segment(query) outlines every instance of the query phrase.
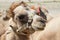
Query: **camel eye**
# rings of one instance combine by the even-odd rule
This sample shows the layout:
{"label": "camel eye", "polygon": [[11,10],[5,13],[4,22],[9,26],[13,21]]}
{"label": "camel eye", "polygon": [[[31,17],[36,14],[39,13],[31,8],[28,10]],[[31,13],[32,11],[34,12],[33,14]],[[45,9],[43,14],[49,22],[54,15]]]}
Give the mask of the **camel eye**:
{"label": "camel eye", "polygon": [[20,19],[24,19],[25,17],[25,15],[21,15],[17,17]]}

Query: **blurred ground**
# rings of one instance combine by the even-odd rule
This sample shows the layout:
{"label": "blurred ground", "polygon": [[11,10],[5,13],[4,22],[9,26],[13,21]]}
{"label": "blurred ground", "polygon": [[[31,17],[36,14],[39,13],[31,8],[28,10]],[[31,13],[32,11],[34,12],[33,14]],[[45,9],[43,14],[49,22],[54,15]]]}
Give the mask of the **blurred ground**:
{"label": "blurred ground", "polygon": [[[54,16],[53,17],[58,15],[59,13],[60,15],[60,0],[59,0],[55,2],[54,0],[46,1],[46,0],[43,2],[41,2],[42,0],[41,1],[37,0],[40,2],[33,2],[29,4],[38,4],[38,3],[42,6],[47,7],[45,8],[49,11],[50,15]],[[8,9],[12,2],[16,1],[17,0],[10,1],[6,1],[2,0],[1,2],[0,0],[0,10],[3,9],[5,10]]]}

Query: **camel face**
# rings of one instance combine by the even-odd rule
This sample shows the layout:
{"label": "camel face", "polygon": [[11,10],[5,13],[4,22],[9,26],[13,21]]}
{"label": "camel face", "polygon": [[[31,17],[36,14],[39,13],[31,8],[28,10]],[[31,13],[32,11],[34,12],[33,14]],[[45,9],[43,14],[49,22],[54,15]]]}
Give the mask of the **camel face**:
{"label": "camel face", "polygon": [[49,22],[47,24],[45,28],[42,32],[39,32],[40,36],[36,39],[41,40],[60,40],[60,16],[55,18],[54,18]]}
{"label": "camel face", "polygon": [[43,30],[44,29],[46,24],[44,23],[45,21],[43,18],[37,15],[36,14],[33,18],[33,20],[32,25],[33,29],[38,30]]}
{"label": "camel face", "polygon": [[[35,16],[35,11],[30,8],[31,7],[27,8],[30,10],[25,9],[28,7],[19,6],[15,8],[13,12],[14,13],[13,17],[14,16],[12,19],[14,20],[12,21],[15,21],[17,28],[18,28],[17,31],[20,31],[18,32],[28,29],[26,28],[30,29],[29,25],[30,26],[32,25],[28,23],[32,21],[34,14]],[[30,19],[31,21],[29,21]],[[13,23],[13,24],[14,24],[15,23]]]}

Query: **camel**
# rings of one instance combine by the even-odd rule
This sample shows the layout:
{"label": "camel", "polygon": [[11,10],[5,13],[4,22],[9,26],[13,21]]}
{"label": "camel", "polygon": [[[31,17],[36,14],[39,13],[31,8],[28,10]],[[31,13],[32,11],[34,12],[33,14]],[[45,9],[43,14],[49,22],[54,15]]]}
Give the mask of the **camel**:
{"label": "camel", "polygon": [[44,30],[42,31],[37,31],[30,36],[31,37],[30,40],[60,40],[60,16],[53,18],[52,20],[48,22]]}
{"label": "camel", "polygon": [[[2,36],[1,36],[1,40],[5,40],[5,38],[4,37],[6,37],[6,40],[8,40],[8,38],[9,36],[11,37],[11,39],[9,38],[9,40],[16,40],[13,38],[18,37],[16,38],[17,39],[19,40],[19,38],[16,33],[16,36],[13,35],[15,34],[12,29],[10,34],[9,34],[9,32],[8,33],[6,32],[5,33],[7,33],[8,35],[4,34],[2,35],[2,33],[1,33]],[[17,8],[20,5],[20,3],[16,3],[16,4],[13,3],[12,6],[10,7],[9,12],[7,15],[8,18],[12,18],[15,15],[13,14],[14,11],[16,13],[14,10],[15,10],[15,8]],[[23,37],[24,35],[20,35],[22,37],[22,40],[24,40],[23,38],[25,38]],[[28,37],[26,36],[25,37],[27,37],[28,40]],[[18,4],[16,5],[16,4]],[[6,26],[8,26],[6,25]],[[8,36],[8,35],[10,35]],[[23,12],[23,11],[22,11]],[[9,28],[10,29],[10,28]],[[7,29],[8,30],[8,29]],[[19,30],[20,30],[20,29]],[[7,37],[6,36],[7,36]]]}

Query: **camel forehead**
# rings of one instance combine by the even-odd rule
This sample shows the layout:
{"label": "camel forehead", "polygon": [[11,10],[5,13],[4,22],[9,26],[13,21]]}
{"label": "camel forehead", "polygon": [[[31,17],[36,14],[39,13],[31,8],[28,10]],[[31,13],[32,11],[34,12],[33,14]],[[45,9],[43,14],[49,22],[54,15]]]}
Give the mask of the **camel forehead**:
{"label": "camel forehead", "polygon": [[20,6],[16,8],[13,12],[16,14],[23,14],[28,13],[28,15],[30,15],[35,14],[35,10],[25,10],[24,7],[22,9]]}
{"label": "camel forehead", "polygon": [[15,8],[13,12],[16,13],[23,13],[27,11],[23,8],[25,7],[19,6],[16,8]]}

